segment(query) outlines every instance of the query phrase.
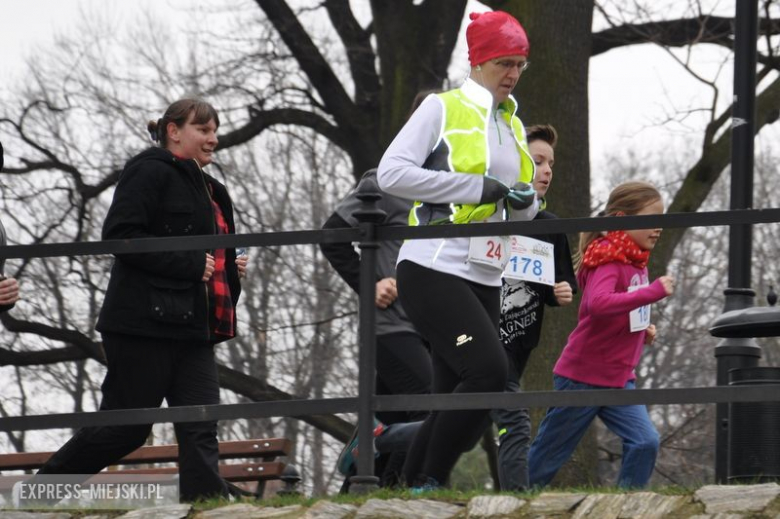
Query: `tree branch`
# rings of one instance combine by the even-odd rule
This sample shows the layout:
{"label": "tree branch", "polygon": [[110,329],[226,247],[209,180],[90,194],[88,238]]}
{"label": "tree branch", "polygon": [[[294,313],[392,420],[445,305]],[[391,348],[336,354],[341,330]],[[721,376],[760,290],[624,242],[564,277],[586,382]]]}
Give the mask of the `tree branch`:
{"label": "tree branch", "polygon": [[[256,401],[268,401],[291,400],[301,398],[280,390],[261,380],[220,364],[218,367],[221,386]],[[315,415],[295,417],[303,421],[343,442],[347,442],[353,430],[353,425],[346,421],[334,415]]]}
{"label": "tree branch", "polygon": [[91,357],[85,351],[78,347],[71,346],[69,347],[39,351],[26,351],[22,352],[10,351],[6,349],[0,349],[0,366],[33,366],[55,364],[63,362],[83,360]]}
{"label": "tree branch", "polygon": [[17,319],[7,312],[0,315],[0,320],[8,331],[19,333],[28,333],[67,344],[71,344],[83,352],[86,356],[105,363],[104,356],[100,344],[90,339],[82,333],[76,330],[71,330],[53,327],[45,324]]}
{"label": "tree branch", "polygon": [[[710,16],[634,24],[626,24],[609,28],[593,34],[591,56],[595,56],[616,48],[643,43],[654,43],[669,47],[678,47],[698,43],[709,43],[723,45],[731,47],[732,41],[734,19],[729,18]],[[780,33],[780,19],[760,19],[759,24],[759,32],[763,35]]]}
{"label": "tree branch", "polygon": [[0,123],[4,122],[12,125],[22,140],[24,142],[47,157],[49,160],[39,161],[33,161],[22,158],[24,167],[18,168],[4,168],[3,173],[13,175],[21,175],[42,170],[58,170],[64,172],[73,179],[76,189],[82,196],[82,206],[85,201],[98,196],[104,191],[116,183],[121,170],[115,170],[95,186],[84,182],[82,174],[77,167],[63,162],[50,150],[35,141],[24,132],[24,123],[31,110],[37,106],[42,105],[52,112],[64,112],[64,109],[58,108],[45,101],[34,101],[24,109],[19,124],[7,118],[0,119]]}
{"label": "tree branch", "polygon": [[75,167],[63,163],[55,159],[54,160],[40,161],[32,161],[22,158],[21,160],[26,166],[19,168],[4,168],[2,173],[12,175],[22,175],[42,170],[58,170],[71,175],[78,175],[78,171]]}
{"label": "tree branch", "polygon": [[82,194],[83,198],[87,200],[98,196],[107,189],[115,185],[118,181],[123,169],[116,169],[112,171],[97,184],[93,185],[86,184],[83,189]]}
{"label": "tree branch", "polygon": [[37,171],[54,170],[58,170],[68,174],[73,178],[76,184],[76,189],[82,196],[85,201],[99,196],[102,192],[116,184],[121,173],[121,169],[114,170],[97,184],[93,185],[84,183],[80,173],[75,167],[56,160],[42,161],[37,162],[21,159],[25,166],[20,168],[3,168],[3,174],[12,175],[23,175]]}
{"label": "tree branch", "polygon": [[344,116],[354,114],[355,106],[337,77],[294,13],[286,2],[282,0],[256,0],[257,4],[265,13],[292,54],[323,100],[329,112],[338,120]]}
{"label": "tree branch", "polygon": [[[728,129],[713,144],[705,145],[702,155],[699,160],[687,174],[668,209],[669,213],[680,212],[696,212],[704,201],[722,172],[729,164],[731,156],[731,144],[732,132]],[[755,131],[756,135],[766,125],[776,121],[780,112],[780,79],[777,79],[756,97],[756,108]],[[665,230],[654,251],[654,261],[650,263],[653,276],[664,274],[675,248],[682,238],[686,230],[677,228]]]}
{"label": "tree branch", "polygon": [[250,114],[249,121],[242,127],[220,136],[218,149],[229,148],[249,141],[270,127],[276,125],[296,125],[310,128],[327,138],[348,153],[352,152],[353,144],[340,128],[333,125],[320,115],[310,112],[293,108],[279,108],[268,110],[260,110],[250,107]]}
{"label": "tree branch", "polygon": [[458,35],[458,30],[453,31],[448,28],[461,26],[467,3],[466,0],[426,0],[414,9],[419,10],[418,16],[428,28],[420,32],[419,48],[430,48],[431,52],[424,55],[427,59],[424,65],[429,73],[428,80],[421,83],[424,88],[440,87],[441,83],[440,78],[446,78],[448,69]]}
{"label": "tree branch", "polygon": [[339,35],[345,47],[355,85],[355,103],[363,109],[375,109],[378,105],[378,97],[380,89],[380,80],[375,68],[376,58],[370,40],[371,32],[363,29],[355,18],[347,0],[326,0],[324,4],[332,24]]}

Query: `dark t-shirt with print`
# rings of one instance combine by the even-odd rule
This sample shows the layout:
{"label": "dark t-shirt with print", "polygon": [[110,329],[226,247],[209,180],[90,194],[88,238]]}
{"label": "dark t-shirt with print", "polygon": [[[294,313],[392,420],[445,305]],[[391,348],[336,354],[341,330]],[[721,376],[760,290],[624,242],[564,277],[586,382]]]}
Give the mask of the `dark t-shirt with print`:
{"label": "dark t-shirt with print", "polygon": [[[540,336],[545,305],[557,306],[552,286],[537,283],[504,279],[502,283],[501,297],[500,338],[514,359],[521,374],[530,351],[538,345]],[[568,240],[564,234],[546,234],[531,236],[535,239],[554,244],[555,282],[567,281],[576,294],[577,287]],[[542,210],[534,219],[555,219],[555,214]]]}

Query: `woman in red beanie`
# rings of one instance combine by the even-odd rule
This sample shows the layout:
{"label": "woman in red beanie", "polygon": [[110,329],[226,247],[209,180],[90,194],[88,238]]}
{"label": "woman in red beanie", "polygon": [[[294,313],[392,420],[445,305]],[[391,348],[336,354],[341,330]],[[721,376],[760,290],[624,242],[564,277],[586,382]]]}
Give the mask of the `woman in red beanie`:
{"label": "woman in red beanie", "polygon": [[[472,13],[467,35],[471,73],[461,88],[427,97],[389,146],[378,167],[378,182],[383,191],[416,201],[409,217],[411,225],[457,224],[532,219],[540,207],[530,183],[535,172],[522,123],[516,115],[517,104],[511,93],[528,63],[529,45],[525,31],[513,17],[503,12]],[[461,393],[502,392],[508,365],[498,332],[501,275],[509,256],[503,236],[405,241],[398,258],[397,283],[399,298],[416,328],[430,341],[434,373],[432,393]],[[488,410],[436,411],[425,421],[410,448],[403,473],[409,486],[426,491],[445,483],[460,454],[472,447],[488,421]]]}

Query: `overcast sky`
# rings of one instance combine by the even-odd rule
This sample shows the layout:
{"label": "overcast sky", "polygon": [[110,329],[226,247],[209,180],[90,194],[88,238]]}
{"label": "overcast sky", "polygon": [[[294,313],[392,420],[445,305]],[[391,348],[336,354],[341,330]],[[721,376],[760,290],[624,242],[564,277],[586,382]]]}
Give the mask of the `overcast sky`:
{"label": "overcast sky", "polygon": [[8,78],[9,74],[21,72],[25,57],[29,56],[39,46],[52,45],[56,34],[66,32],[76,24],[85,11],[94,10],[98,5],[100,9],[117,16],[128,16],[141,9],[152,7],[157,4],[144,0],[0,0],[0,57],[0,77]]}
{"label": "overcast sky", "polygon": [[[694,79],[663,50],[651,45],[642,45],[612,51],[592,59],[590,85],[591,154],[594,177],[606,155],[619,148],[666,152],[701,144],[693,137],[700,134],[701,116],[693,116],[683,123],[660,127],[658,123],[677,111],[709,103],[710,90]],[[145,10],[151,10],[157,17],[183,18],[171,15],[176,9],[191,8],[209,0],[45,0],[0,0],[0,76],[6,81],[23,76],[25,57],[34,56],[36,48],[53,44],[55,34],[70,32],[84,13],[98,9],[114,20],[131,23]],[[701,45],[692,56],[698,73],[711,76],[720,64],[724,51]],[[731,66],[727,65],[722,71],[719,83],[723,102],[732,98]],[[722,14],[733,15],[733,2],[720,2]],[[771,128],[772,140],[777,138],[776,132]]]}

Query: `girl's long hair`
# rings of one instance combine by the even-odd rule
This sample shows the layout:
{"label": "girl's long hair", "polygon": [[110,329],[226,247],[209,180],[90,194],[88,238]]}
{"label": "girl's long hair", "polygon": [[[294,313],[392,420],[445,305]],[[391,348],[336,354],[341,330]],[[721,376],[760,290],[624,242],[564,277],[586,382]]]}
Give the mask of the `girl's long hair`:
{"label": "girl's long hair", "polygon": [[[637,181],[629,181],[616,186],[610,194],[604,211],[600,212],[598,216],[614,216],[620,213],[627,215],[635,215],[649,205],[661,200],[661,195],[655,187],[647,182]],[[579,247],[575,259],[575,270],[579,271],[582,265],[582,259],[589,244],[604,234],[600,231],[580,233]]]}

